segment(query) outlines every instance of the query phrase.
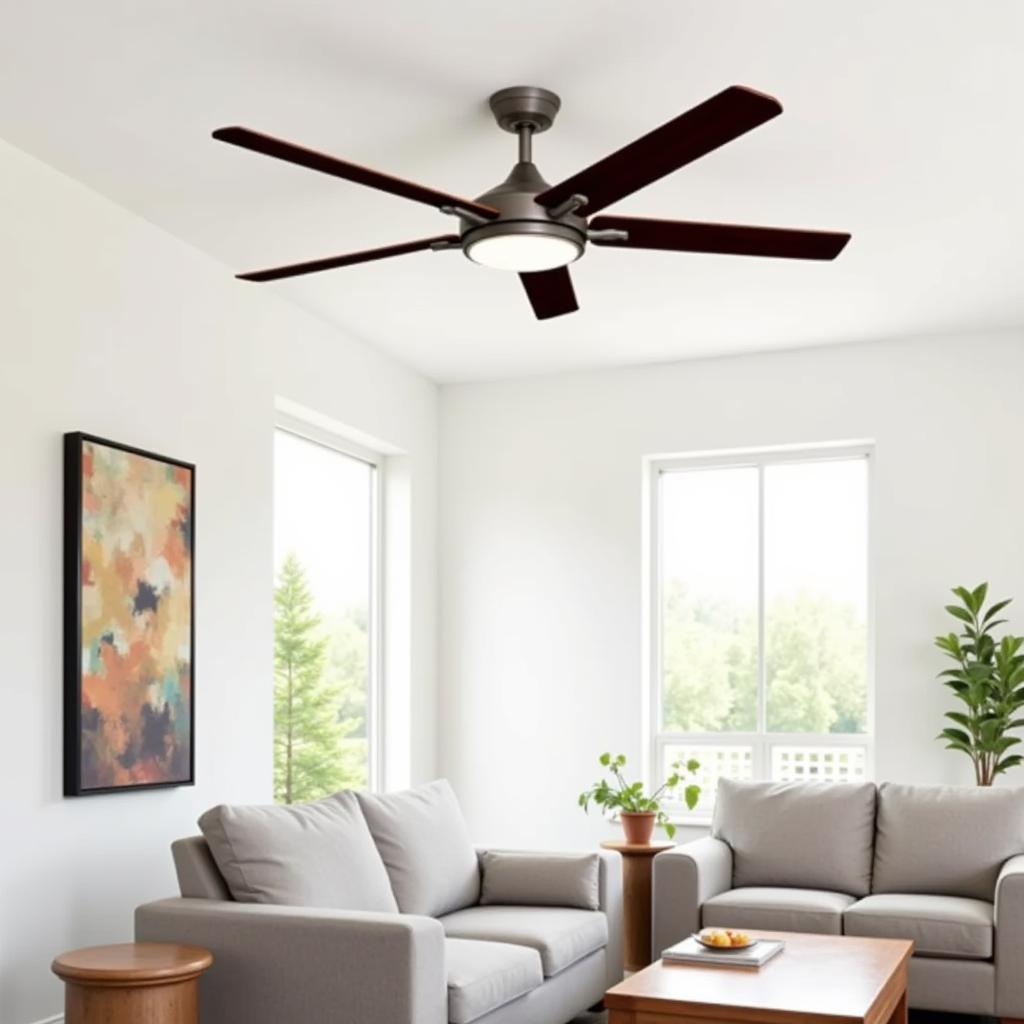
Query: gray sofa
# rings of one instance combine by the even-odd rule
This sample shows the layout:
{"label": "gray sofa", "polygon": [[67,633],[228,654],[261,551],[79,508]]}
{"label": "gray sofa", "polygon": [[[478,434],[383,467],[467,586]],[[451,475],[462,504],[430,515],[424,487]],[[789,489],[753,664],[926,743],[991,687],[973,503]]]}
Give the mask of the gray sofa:
{"label": "gray sofa", "polygon": [[136,940],[194,943],[212,950],[215,960],[200,985],[202,1019],[220,1024],[341,1024],[561,1024],[601,1000],[606,989],[622,979],[621,865],[618,853],[546,854],[474,849],[449,784],[442,780],[404,793],[382,795],[342,792],[322,801],[289,807],[216,807],[199,818],[202,835],[178,840],[172,847],[181,896],[139,906],[135,919]]}
{"label": "gray sofa", "polygon": [[661,950],[704,925],[912,939],[916,946],[909,973],[909,1005],[923,1009],[1024,1018],[1024,790],[823,783],[745,783],[720,780],[711,835],[658,854],[653,865],[653,952]]}

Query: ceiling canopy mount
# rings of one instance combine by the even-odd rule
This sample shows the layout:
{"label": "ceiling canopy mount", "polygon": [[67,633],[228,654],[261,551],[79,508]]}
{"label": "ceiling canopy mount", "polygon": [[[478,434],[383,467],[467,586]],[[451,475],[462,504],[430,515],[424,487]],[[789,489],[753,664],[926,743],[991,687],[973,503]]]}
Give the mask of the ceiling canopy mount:
{"label": "ceiling canopy mount", "polygon": [[508,132],[518,133],[525,127],[535,134],[542,133],[551,127],[561,107],[561,101],[558,95],[550,90],[534,86],[515,86],[496,91],[489,99],[489,106],[500,128]]}

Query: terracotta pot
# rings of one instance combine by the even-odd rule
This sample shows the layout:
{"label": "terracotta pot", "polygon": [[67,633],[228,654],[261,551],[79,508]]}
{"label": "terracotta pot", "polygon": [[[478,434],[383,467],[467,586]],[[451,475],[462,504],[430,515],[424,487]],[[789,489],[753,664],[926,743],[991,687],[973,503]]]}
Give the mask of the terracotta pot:
{"label": "terracotta pot", "polygon": [[651,842],[656,816],[654,812],[621,812],[620,817],[626,842],[635,845],[646,845]]}

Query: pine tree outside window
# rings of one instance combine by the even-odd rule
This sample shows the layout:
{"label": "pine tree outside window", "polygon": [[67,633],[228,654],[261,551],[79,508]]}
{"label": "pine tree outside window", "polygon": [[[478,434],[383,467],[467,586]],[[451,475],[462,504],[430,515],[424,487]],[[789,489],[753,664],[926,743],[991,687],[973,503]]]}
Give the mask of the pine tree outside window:
{"label": "pine tree outside window", "polygon": [[344,788],[366,788],[375,785],[379,751],[377,737],[377,586],[379,555],[377,468],[374,463],[283,428],[275,432],[274,554],[275,558],[274,711],[274,798],[280,804],[312,800]]}

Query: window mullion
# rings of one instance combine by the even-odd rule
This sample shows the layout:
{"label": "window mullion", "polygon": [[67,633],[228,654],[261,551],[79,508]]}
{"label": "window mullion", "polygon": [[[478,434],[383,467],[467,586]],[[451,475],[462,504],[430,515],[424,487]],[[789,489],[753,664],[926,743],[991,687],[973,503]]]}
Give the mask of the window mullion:
{"label": "window mullion", "polygon": [[655,787],[659,784],[664,758],[660,735],[664,729],[663,710],[664,667],[663,662],[663,583],[661,566],[664,530],[662,508],[662,473],[654,466],[646,483],[648,488],[650,537],[648,554],[650,578],[646,596],[648,621],[650,630],[648,656],[649,687],[648,692],[649,705],[647,709],[648,724],[656,740],[649,746],[646,769],[650,786]]}
{"label": "window mullion", "polygon": [[757,549],[758,555],[757,578],[758,707],[757,730],[763,741],[758,743],[760,763],[756,765],[757,776],[767,779],[769,767],[764,738],[767,732],[766,654],[765,602],[765,465],[758,465],[758,473],[757,500],[758,504],[757,515]]}
{"label": "window mullion", "polygon": [[383,609],[382,581],[384,572],[382,539],[383,525],[382,479],[380,468],[374,465],[372,469],[369,507],[371,537],[369,554],[370,596],[368,615],[368,627],[369,639],[367,692],[368,784],[371,791],[383,790],[385,786],[385,744],[384,723],[385,719]]}

